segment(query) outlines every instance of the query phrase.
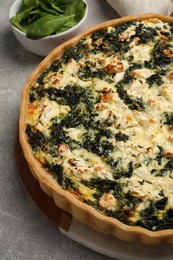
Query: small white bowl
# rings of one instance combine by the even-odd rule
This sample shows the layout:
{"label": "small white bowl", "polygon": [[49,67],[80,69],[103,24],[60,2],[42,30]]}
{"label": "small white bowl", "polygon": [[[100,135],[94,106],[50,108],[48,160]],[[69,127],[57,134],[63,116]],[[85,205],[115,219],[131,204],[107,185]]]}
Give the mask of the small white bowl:
{"label": "small white bowl", "polygon": [[[27,38],[25,33],[21,31],[10,23],[11,28],[14,34],[23,47],[35,54],[39,55],[40,56],[44,56],[48,55],[50,51],[62,43],[70,39],[75,36],[79,33],[81,32],[83,23],[84,23],[87,17],[88,12],[88,8],[87,4],[85,0],[82,0],[85,2],[86,6],[86,10],[84,16],[80,22],[73,27],[68,30],[61,33],[49,36],[36,40],[34,40]],[[14,17],[19,10],[21,6],[23,0],[16,0],[12,5],[9,11],[9,18]]]}

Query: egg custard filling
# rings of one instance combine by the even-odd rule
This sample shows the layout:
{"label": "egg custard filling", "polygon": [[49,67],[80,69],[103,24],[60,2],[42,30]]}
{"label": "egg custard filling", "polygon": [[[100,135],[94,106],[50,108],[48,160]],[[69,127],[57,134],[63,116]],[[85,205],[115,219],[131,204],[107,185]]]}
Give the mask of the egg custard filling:
{"label": "egg custard filling", "polygon": [[89,205],[101,214],[115,218],[128,225],[135,226],[140,226],[153,231],[173,228],[173,25],[156,18],[139,21],[132,21],[121,24],[115,27],[110,26],[105,29],[94,32],[81,39],[78,43],[64,51],[60,58],[56,59],[39,77],[29,90],[27,113],[26,135],[34,155],[42,166],[54,179],[64,189],[78,200]]}

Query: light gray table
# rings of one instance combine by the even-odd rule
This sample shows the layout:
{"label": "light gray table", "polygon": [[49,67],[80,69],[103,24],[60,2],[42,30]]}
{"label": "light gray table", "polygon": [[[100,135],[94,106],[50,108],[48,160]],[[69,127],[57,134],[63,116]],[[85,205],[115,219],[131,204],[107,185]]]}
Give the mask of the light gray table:
{"label": "light gray table", "polygon": [[[42,59],[26,50],[20,45],[11,31],[8,19],[8,15],[9,9],[14,0],[0,0],[0,260],[51,260],[59,259],[64,260],[68,259],[72,260],[77,259],[83,260],[87,259],[96,259],[105,260],[110,258],[93,251],[70,239],[63,235],[48,222],[36,207],[26,192],[23,186],[15,163],[14,154],[14,139],[19,111],[20,94],[23,85],[29,75]],[[106,0],[87,0],[89,7],[89,13],[85,28],[94,24],[118,17],[117,13],[107,4]]]}

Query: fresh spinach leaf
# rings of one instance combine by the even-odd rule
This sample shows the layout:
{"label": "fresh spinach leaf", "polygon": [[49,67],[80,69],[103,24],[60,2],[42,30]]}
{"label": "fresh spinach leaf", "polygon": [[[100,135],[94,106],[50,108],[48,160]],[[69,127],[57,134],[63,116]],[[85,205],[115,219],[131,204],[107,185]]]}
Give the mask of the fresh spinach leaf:
{"label": "fresh spinach leaf", "polygon": [[37,18],[43,17],[43,16],[47,15],[47,12],[43,12],[38,9],[36,9],[30,12],[30,14],[37,16]]}
{"label": "fresh spinach leaf", "polygon": [[58,4],[57,6],[52,0],[49,0],[49,3],[51,7],[55,10],[60,13],[61,13],[65,12],[59,7],[58,8]]}
{"label": "fresh spinach leaf", "polygon": [[49,14],[47,15],[46,15],[34,22],[29,28],[26,35],[29,38],[34,39],[38,39],[46,36],[51,35],[64,25],[67,22],[72,19],[73,19],[74,15],[68,16],[64,16],[62,15],[56,16]]}
{"label": "fresh spinach leaf", "polygon": [[16,15],[14,18],[13,16],[10,20],[11,24],[13,25],[21,31],[25,33],[26,33],[29,27],[28,25],[20,24],[18,21]]}
{"label": "fresh spinach leaf", "polygon": [[163,123],[164,124],[170,126],[172,126],[173,124],[173,113],[164,112],[162,115],[163,121],[162,119]]}
{"label": "fresh spinach leaf", "polygon": [[76,25],[76,21],[74,20],[70,20],[72,21],[67,22],[64,26],[57,30],[55,33],[57,33],[57,34],[68,30],[74,26]]}
{"label": "fresh spinach leaf", "polygon": [[77,0],[51,0],[55,5],[63,7],[61,6],[65,6],[72,3],[76,1]]}
{"label": "fresh spinach leaf", "polygon": [[39,3],[40,7],[46,12],[49,14],[57,15],[58,13],[58,12],[50,7],[49,6],[47,2],[46,4],[47,0],[46,2],[40,0]]}
{"label": "fresh spinach leaf", "polygon": [[26,20],[29,16],[31,12],[34,8],[34,6],[33,6],[31,7],[30,7],[22,11],[17,13],[16,16],[17,19],[19,23],[23,20]]}
{"label": "fresh spinach leaf", "polygon": [[66,7],[64,14],[68,15],[75,14],[75,20],[77,24],[82,18],[84,16],[85,10],[86,5],[85,4],[83,1],[84,0],[78,0],[74,1]]}
{"label": "fresh spinach leaf", "polygon": [[38,0],[23,0],[20,11],[22,11],[30,7],[35,6],[33,7],[38,7]]}

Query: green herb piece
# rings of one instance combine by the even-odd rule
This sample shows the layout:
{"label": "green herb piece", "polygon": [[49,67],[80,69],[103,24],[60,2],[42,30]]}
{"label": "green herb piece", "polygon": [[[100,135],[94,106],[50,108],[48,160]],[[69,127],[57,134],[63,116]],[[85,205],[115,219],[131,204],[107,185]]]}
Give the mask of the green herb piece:
{"label": "green herb piece", "polygon": [[139,63],[132,63],[132,64],[129,68],[130,72],[131,71],[138,69],[141,69],[142,67],[143,66]]}
{"label": "green herb piece", "polygon": [[162,158],[164,157],[164,149],[160,146],[158,146],[159,152],[157,156],[156,155],[156,159],[159,165],[161,165]]}
{"label": "green herb piece", "polygon": [[28,124],[26,129],[26,133],[28,137],[28,140],[33,150],[40,148],[41,148],[42,145],[46,143],[45,137],[43,133],[36,129],[34,129],[34,127]]}
{"label": "green herb piece", "polygon": [[129,168],[125,170],[125,168],[124,170],[122,166],[122,169],[118,168],[115,168],[114,170],[114,174],[113,172],[114,179],[118,180],[119,179],[123,177],[128,178],[130,178],[132,176],[134,168],[132,160],[130,163],[129,161],[128,167]]}
{"label": "green herb piece", "polygon": [[76,190],[77,187],[76,186],[71,179],[67,178],[64,174],[64,170],[62,165],[60,164],[51,164],[48,162],[46,162],[44,166],[50,171],[59,184],[60,185],[66,190],[72,188],[70,189]]}
{"label": "green herb piece", "polygon": [[[173,59],[172,56],[172,52],[170,47],[172,47],[168,45],[170,44],[164,44],[158,41],[155,45],[153,51],[154,65],[159,67],[163,69],[163,68],[167,67],[167,65],[171,64]],[[170,55],[167,54],[171,53],[170,54]]]}
{"label": "green herb piece", "polygon": [[164,166],[164,168],[160,170],[160,172],[156,175],[159,176],[164,176],[168,173],[167,172],[169,173],[170,172],[172,172],[173,168],[173,159],[170,159]]}
{"label": "green herb piece", "polygon": [[156,35],[157,37],[157,30],[155,28],[149,27],[145,27],[145,26],[140,24],[140,26],[136,28],[136,34],[132,37],[139,37],[140,41],[139,39],[139,44],[144,44],[149,42],[150,41],[154,41],[155,37]]}
{"label": "green herb piece", "polygon": [[163,124],[171,126],[173,125],[173,113],[168,113],[166,112],[162,114],[163,120]]}
{"label": "green herb piece", "polygon": [[156,209],[160,210],[164,210],[165,207],[168,201],[168,199],[169,198],[165,197],[161,199],[157,201],[156,201],[155,205]]}
{"label": "green herb piece", "polygon": [[148,80],[146,80],[150,87],[151,87],[155,84],[159,86],[163,84],[163,82],[162,77],[158,74],[154,74],[152,75],[148,78],[146,79]]}
{"label": "green herb piece", "polygon": [[124,81],[122,81],[118,83],[116,87],[117,88],[117,92],[119,96],[123,101],[129,108],[130,109],[132,110],[143,111],[145,110],[145,105],[142,99],[142,96],[141,98],[137,98],[135,99],[129,96],[122,83]]}
{"label": "green herb piece", "polygon": [[115,134],[115,137],[117,141],[124,141],[124,142],[128,140],[129,138],[129,136],[121,132],[119,132]]}

